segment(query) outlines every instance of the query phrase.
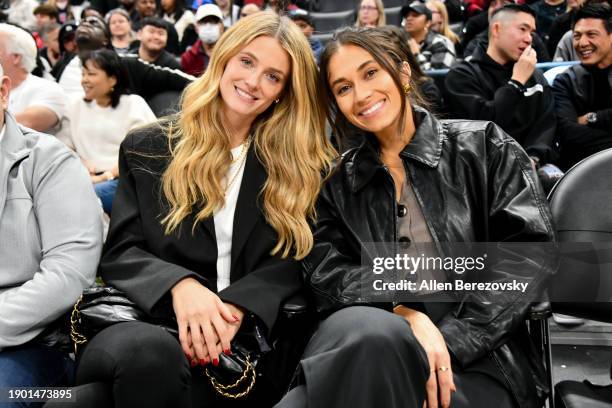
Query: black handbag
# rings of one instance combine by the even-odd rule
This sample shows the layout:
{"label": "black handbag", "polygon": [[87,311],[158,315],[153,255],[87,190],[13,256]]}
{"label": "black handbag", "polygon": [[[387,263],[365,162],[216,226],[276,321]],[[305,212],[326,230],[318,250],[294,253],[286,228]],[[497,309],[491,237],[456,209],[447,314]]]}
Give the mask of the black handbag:
{"label": "black handbag", "polygon": [[[178,339],[178,333],[176,321],[170,318],[166,319],[154,318],[144,312],[121,291],[113,287],[107,286],[95,286],[84,290],[82,295],[74,305],[70,318],[70,336],[74,345],[75,356],[79,346],[84,344],[96,334],[106,328],[114,324],[132,321],[142,321],[160,326]],[[231,344],[232,355],[220,354],[218,366],[205,368],[204,372],[216,392],[224,397],[234,399],[246,397],[254,387],[257,376],[256,367],[261,357],[270,350],[257,319],[252,315],[246,315],[240,329]]]}

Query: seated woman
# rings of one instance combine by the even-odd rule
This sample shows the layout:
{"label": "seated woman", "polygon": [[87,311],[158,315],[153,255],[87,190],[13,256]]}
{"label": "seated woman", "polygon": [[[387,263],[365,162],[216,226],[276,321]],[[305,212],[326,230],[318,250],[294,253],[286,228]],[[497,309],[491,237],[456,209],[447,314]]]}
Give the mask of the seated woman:
{"label": "seated woman", "polygon": [[355,23],[355,27],[382,27],[386,25],[386,19],[384,11],[383,0],[360,0],[357,12],[357,17]]}
{"label": "seated woman", "polygon": [[89,183],[88,177],[77,156],[55,138],[19,126],[12,115],[7,112],[10,82],[0,65],[0,387],[3,391],[0,407],[34,407],[42,404],[28,401],[9,401],[8,389],[18,390],[27,387],[57,387],[70,385],[73,380],[73,363],[68,354],[58,346],[53,323],[70,309],[83,290],[93,282],[102,246],[102,225],[98,203]]}
{"label": "seated woman", "polygon": [[[323,132],[325,121],[317,85],[317,68],[306,37],[288,18],[267,12],[240,19],[216,44],[209,69],[186,89],[178,117],[130,133],[122,144],[119,158],[120,178],[108,237],[99,270],[104,281],[122,290],[149,315],[176,318],[179,341],[162,328],[143,322],[120,323],[104,330],[88,342],[79,359],[77,384],[105,383],[111,385],[116,407],[159,407],[224,406],[230,401],[216,396],[202,366],[219,364],[219,353],[230,353],[232,341],[247,318],[259,323],[268,335],[274,330],[282,302],[302,286],[300,260],[312,249],[313,237],[309,226],[321,183],[321,174],[327,171],[335,154]],[[82,395],[78,402],[86,405],[87,397]]]}
{"label": "seated woman", "polygon": [[[277,407],[424,407],[474,407],[540,407],[545,387],[543,368],[525,331],[525,318],[532,295],[537,294],[553,267],[532,263],[520,272],[534,278],[527,292],[445,292],[451,302],[378,303],[362,293],[362,279],[373,271],[361,259],[366,242],[430,244],[447,249],[447,243],[517,241],[550,243],[554,237],[549,210],[524,149],[492,122],[440,121],[415,103],[410,69],[395,41],[377,29],[341,31],[328,45],[321,58],[320,86],[326,89],[326,106],[336,134],[343,139],[357,132],[366,132],[365,143],[346,152],[322,189],[318,202],[315,246],[304,262],[306,283],[312,290],[318,311],[327,316],[307,346],[300,364],[300,384],[284,397]],[[492,272],[499,271],[498,262],[487,266]]]}
{"label": "seated woman", "polygon": [[121,55],[126,54],[129,52],[132,42],[136,40],[136,37],[132,29],[132,25],[130,17],[127,11],[121,8],[117,8],[108,12],[105,17],[105,21],[109,29],[111,36],[111,43],[114,51]]}
{"label": "seated woman", "polygon": [[178,0],[162,0],[160,4],[159,16],[169,23],[173,24],[178,36],[178,41],[181,42],[186,28],[190,25],[195,24],[195,17],[192,11],[186,8],[186,2]]}
{"label": "seated woman", "polygon": [[96,193],[101,200],[105,213],[111,214],[114,194],[117,186],[119,145],[130,130],[155,121],[155,115],[142,97],[128,94],[128,75],[117,54],[113,51],[102,49],[85,54],[81,59],[83,67],[81,83],[86,97],[72,101],[68,109],[67,116],[70,123],[70,143],[88,168]]}
{"label": "seated woman", "polygon": [[448,38],[441,34],[431,29],[432,21],[432,12],[426,5],[419,1],[415,1],[401,8],[402,23],[403,27],[410,36],[409,45],[413,53],[416,57],[423,71],[434,69],[447,69],[452,67],[456,61],[456,52],[454,43]]}

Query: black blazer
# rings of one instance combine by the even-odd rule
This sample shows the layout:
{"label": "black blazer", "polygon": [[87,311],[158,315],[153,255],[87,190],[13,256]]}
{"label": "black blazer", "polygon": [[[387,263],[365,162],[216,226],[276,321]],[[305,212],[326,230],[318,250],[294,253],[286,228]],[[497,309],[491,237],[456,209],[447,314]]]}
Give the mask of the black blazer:
{"label": "black blazer", "polygon": [[[122,143],[119,156],[120,178],[114,202],[110,228],[98,272],[105,282],[122,290],[139,306],[153,316],[173,316],[170,289],[184,277],[193,277],[216,293],[216,272],[217,248],[213,218],[209,217],[192,230],[194,218],[189,215],[175,232],[166,236],[160,221],[167,212],[167,203],[161,191],[161,177],[170,160],[167,137],[157,124],[130,133]],[[277,234],[263,216],[259,195],[268,175],[251,148],[248,153],[234,217],[231,258],[230,286],[219,293],[220,299],[242,307],[259,317],[269,331],[273,328],[282,302],[301,287],[300,264],[291,258],[285,259],[269,255],[277,241]]]}

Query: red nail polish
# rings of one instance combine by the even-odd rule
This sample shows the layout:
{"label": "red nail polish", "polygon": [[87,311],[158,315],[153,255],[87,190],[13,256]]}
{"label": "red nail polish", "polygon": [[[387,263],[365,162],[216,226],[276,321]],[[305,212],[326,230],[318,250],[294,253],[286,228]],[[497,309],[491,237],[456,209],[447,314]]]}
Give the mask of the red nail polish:
{"label": "red nail polish", "polygon": [[192,357],[189,353],[185,353],[185,355],[187,359],[187,360],[191,360],[192,358]]}
{"label": "red nail polish", "polygon": [[236,315],[232,315],[232,318],[233,316],[235,322],[239,322],[240,320]]}
{"label": "red nail polish", "polygon": [[228,356],[232,355],[232,353],[230,349],[226,349],[225,351],[224,349],[224,354],[228,355]]}
{"label": "red nail polish", "polygon": [[193,368],[197,365],[197,361],[194,359],[195,360],[191,360],[190,363],[190,367]]}
{"label": "red nail polish", "polygon": [[200,359],[200,365],[203,366],[207,365],[208,364],[206,360],[207,359]]}
{"label": "red nail polish", "polygon": [[213,358],[212,364],[216,367],[218,366],[219,362],[217,358],[215,358],[214,360]]}

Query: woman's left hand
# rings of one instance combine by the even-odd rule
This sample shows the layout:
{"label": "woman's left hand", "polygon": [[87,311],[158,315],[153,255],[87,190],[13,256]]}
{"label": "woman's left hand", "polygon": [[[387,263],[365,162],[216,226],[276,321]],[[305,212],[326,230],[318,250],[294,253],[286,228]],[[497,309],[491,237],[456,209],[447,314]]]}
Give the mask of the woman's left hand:
{"label": "woman's left hand", "polygon": [[[227,326],[227,333],[229,337],[230,341],[232,341],[241,326],[244,317],[244,313],[241,309],[230,303],[224,303],[230,311],[232,315],[238,318],[238,321]],[[190,345],[190,356],[196,356],[195,350],[193,344],[190,333],[188,333],[188,340],[187,340]],[[216,346],[217,352],[220,356],[222,352],[223,354],[223,349],[219,339],[217,336],[216,341]],[[211,359],[206,348],[205,349],[205,356],[203,360],[206,364],[210,363]],[[196,364],[192,362],[192,367]],[[198,361],[194,359],[191,361]]]}
{"label": "woman's left hand", "polygon": [[408,321],[415,336],[426,352],[430,368],[430,375],[426,383],[426,388],[427,398],[423,408],[450,407],[451,397],[451,393],[456,391],[451,368],[451,359],[444,339],[441,333],[428,316],[415,310],[400,305],[394,309],[394,313],[402,316]]}

